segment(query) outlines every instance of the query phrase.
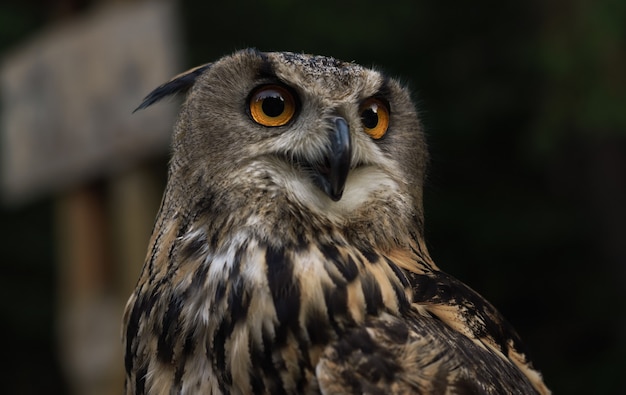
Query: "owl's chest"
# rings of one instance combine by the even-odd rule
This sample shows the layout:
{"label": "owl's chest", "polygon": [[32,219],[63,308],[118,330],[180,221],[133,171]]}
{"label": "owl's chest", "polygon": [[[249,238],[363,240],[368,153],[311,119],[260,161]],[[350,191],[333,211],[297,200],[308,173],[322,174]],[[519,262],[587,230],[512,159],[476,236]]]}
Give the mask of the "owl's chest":
{"label": "owl's chest", "polygon": [[316,392],[315,367],[325,347],[339,336],[344,329],[362,322],[367,315],[374,315],[383,310],[398,310],[398,300],[389,281],[379,282],[376,275],[367,269],[368,263],[362,254],[348,251],[330,243],[304,246],[296,249],[273,246],[254,240],[225,249],[226,253],[207,257],[200,272],[203,286],[185,302],[190,315],[186,321],[197,323],[188,327],[191,336],[200,336],[204,340],[210,380],[223,392],[262,393],[297,393]]}

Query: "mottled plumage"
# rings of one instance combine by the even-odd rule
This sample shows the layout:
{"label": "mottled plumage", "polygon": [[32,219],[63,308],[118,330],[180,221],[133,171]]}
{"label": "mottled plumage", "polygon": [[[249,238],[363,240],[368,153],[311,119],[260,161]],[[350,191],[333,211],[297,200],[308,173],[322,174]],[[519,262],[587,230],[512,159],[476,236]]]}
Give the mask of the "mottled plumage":
{"label": "mottled plumage", "polygon": [[175,130],[168,181],[140,279],[126,307],[123,332],[127,394],[340,394],[550,393],[532,366],[518,336],[491,304],[461,282],[438,269],[429,256],[424,239],[422,193],[427,153],[421,126],[407,89],[378,71],[326,57],[245,50],[185,73],[154,90],[139,108],[144,108],[170,94],[187,94]]}

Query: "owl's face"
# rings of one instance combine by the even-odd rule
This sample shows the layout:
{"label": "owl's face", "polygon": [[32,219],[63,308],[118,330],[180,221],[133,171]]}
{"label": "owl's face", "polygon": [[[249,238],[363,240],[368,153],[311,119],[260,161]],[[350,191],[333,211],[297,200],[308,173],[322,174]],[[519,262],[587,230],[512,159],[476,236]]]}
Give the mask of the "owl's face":
{"label": "owl's face", "polygon": [[252,51],[242,51],[211,64],[197,77],[183,107],[174,139],[173,171],[182,172],[176,178],[217,191],[221,199],[237,200],[270,198],[308,210],[335,222],[344,222],[351,217],[386,207],[392,210],[408,206],[421,213],[421,192],[426,152],[420,125],[408,92],[395,81],[374,70],[324,57],[285,53],[263,53]]}

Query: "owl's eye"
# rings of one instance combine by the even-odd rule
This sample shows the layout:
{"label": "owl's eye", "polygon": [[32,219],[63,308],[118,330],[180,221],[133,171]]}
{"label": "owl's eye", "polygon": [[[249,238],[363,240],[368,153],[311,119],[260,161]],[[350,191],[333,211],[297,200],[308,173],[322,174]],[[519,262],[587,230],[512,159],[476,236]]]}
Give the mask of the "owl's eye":
{"label": "owl's eye", "polygon": [[389,107],[383,100],[375,98],[370,98],[363,102],[360,108],[360,112],[362,123],[367,134],[374,139],[381,139],[385,134],[389,125]]}
{"label": "owl's eye", "polygon": [[271,127],[276,127],[285,125],[292,119],[296,111],[296,102],[292,93],[287,89],[279,85],[266,85],[258,88],[252,92],[249,101],[249,108],[252,119],[260,125]]}

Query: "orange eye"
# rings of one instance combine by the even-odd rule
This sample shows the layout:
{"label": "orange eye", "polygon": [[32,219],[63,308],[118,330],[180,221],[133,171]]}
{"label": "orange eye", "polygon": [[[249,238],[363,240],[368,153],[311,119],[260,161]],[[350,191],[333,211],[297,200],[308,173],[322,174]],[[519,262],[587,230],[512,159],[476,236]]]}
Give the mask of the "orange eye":
{"label": "orange eye", "polygon": [[374,139],[381,139],[385,134],[389,125],[389,117],[390,113],[388,105],[382,100],[375,98],[371,98],[364,101],[360,108],[360,113],[365,132]]}
{"label": "orange eye", "polygon": [[294,116],[296,109],[296,104],[294,96],[285,88],[279,85],[266,85],[258,88],[250,95],[249,104],[250,113],[254,121],[263,126],[274,127],[282,126],[288,123]]}

